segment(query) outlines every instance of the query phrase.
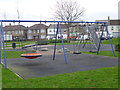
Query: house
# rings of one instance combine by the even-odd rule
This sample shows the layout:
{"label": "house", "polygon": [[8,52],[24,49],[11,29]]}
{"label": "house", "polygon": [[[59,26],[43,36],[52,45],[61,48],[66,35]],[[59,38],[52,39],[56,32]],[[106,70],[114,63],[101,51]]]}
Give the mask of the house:
{"label": "house", "polygon": [[33,40],[46,39],[47,35],[47,32],[48,26],[47,26],[43,24],[36,24],[34,25],[29,27],[28,31],[27,32],[27,39],[29,40]]}
{"label": "house", "polygon": [[[114,20],[96,20],[97,22],[108,22],[108,31],[109,31],[109,33],[111,36],[113,36],[113,37],[120,37],[120,19],[114,19]],[[109,21],[109,22],[108,21]],[[107,35],[107,34],[106,35]]]}
{"label": "house", "polygon": [[43,24],[36,24],[32,26],[28,27],[26,27],[22,25],[10,25],[12,24],[9,25],[4,27],[5,34],[4,38],[5,36],[5,40],[9,41],[7,40],[33,40],[46,39],[47,33],[47,28],[49,27]]}
{"label": "house", "polygon": [[[50,39],[54,39],[56,34],[57,28],[57,24],[50,24],[47,30],[47,35],[48,33],[47,38]],[[59,34],[62,33],[62,35],[63,39],[67,39],[67,32],[68,28],[67,30],[67,25],[64,24],[60,24],[60,28],[57,36],[57,39],[59,39],[61,35]],[[61,33],[60,31],[61,29]]]}
{"label": "house", "polygon": [[87,31],[86,30],[85,25],[84,25],[80,23],[78,24],[75,23],[71,25],[69,29],[70,29],[70,37],[81,37],[79,36],[83,34],[86,35],[87,35]]}
{"label": "house", "polygon": [[113,37],[120,37],[120,19],[118,20],[110,20],[110,25],[108,27],[108,31],[109,29],[110,35],[111,33]]}
{"label": "house", "polygon": [[4,27],[4,34],[5,40],[8,40],[6,41],[11,40],[26,40],[27,38],[27,32],[28,28],[22,25],[12,25],[10,24]]}

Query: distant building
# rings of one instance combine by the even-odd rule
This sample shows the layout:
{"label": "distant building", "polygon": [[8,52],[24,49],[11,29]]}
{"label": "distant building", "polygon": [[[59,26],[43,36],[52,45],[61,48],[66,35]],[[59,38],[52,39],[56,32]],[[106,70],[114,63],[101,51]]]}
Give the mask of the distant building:
{"label": "distant building", "polygon": [[46,39],[47,35],[47,32],[48,26],[47,26],[43,24],[36,24],[30,27],[29,28],[27,34],[27,39],[29,40],[33,40]]}
{"label": "distant building", "polygon": [[110,25],[108,27],[109,32],[111,33],[113,37],[120,37],[120,20],[110,20]]}
{"label": "distant building", "polygon": [[82,34],[87,34],[87,31],[84,25],[81,23],[77,24],[75,23],[71,25],[69,29],[70,29],[70,37],[74,36],[78,36]]}
{"label": "distant building", "polygon": [[4,36],[6,41],[7,41],[11,40],[9,41],[14,40],[12,41],[16,40],[14,41],[18,40],[16,41],[21,40],[33,40],[46,39],[47,35],[47,28],[49,27],[43,24],[36,24],[30,27],[29,28],[22,25],[10,25],[12,24],[9,25],[4,27],[5,35],[6,36]]}
{"label": "distant building", "polygon": [[9,41],[10,40],[26,40],[27,38],[27,32],[28,28],[22,25],[10,25],[12,24],[9,25],[4,27],[4,33],[5,37],[4,35],[5,39],[5,40]]}
{"label": "distant building", "polygon": [[[120,19],[116,19],[112,20],[109,20],[109,23],[108,30],[111,36],[116,37],[120,37]],[[108,22],[108,20],[97,20],[95,21],[102,22]]]}
{"label": "distant building", "polygon": [[[56,34],[57,28],[57,24],[50,24],[47,30],[47,34],[48,34],[47,38],[50,39],[54,39]],[[64,24],[60,24],[60,27],[57,37],[58,40],[60,37],[60,30],[61,28],[62,36],[63,39],[67,39],[67,26]]]}

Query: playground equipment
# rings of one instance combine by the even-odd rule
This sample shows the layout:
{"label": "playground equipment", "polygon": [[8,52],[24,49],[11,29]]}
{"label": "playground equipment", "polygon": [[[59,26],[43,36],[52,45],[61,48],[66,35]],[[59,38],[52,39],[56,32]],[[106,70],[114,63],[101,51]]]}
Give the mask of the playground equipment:
{"label": "playground equipment", "polygon": [[[54,51],[53,56],[53,60],[55,60],[56,54],[56,43],[58,32],[60,32],[60,34],[61,36],[60,36],[62,40],[62,44],[64,59],[66,64],[68,64],[68,60],[67,59],[65,50],[64,43],[62,36],[62,31],[61,30],[60,23],[75,23],[90,24],[100,24],[102,28],[101,30],[102,32],[100,38],[100,40],[97,39],[96,41],[96,34],[95,36],[93,35],[95,34],[93,30],[92,32],[93,27],[91,26],[86,27],[88,28],[90,33],[91,33],[91,36],[93,36],[95,37],[93,37],[92,37],[96,46],[97,50],[97,54],[98,54],[101,47],[101,43],[104,30],[105,31],[107,32],[109,37],[110,37],[109,34],[108,30],[108,26],[106,22],[92,22],[78,21],[41,21],[37,20],[39,21],[35,20],[37,21],[33,20],[0,20],[1,24],[0,29],[0,33],[1,37],[0,42],[1,46],[0,44],[0,54],[2,57],[2,49],[4,53],[4,63],[3,63],[5,68],[7,68],[6,56],[6,52],[4,42],[4,32],[3,23],[6,22],[35,22],[44,23],[42,22],[47,23],[57,23],[57,30],[55,36]],[[21,56],[25,57],[29,58],[28,57],[32,57],[37,58],[35,57],[41,56],[41,54],[37,55],[39,54],[32,55],[34,54],[30,55],[29,53],[28,56],[26,54],[22,54]],[[109,38],[112,49],[112,51],[115,57],[115,54],[114,49],[112,44],[112,40]],[[0,62],[2,62],[2,60],[0,57]]]}
{"label": "playground equipment", "polygon": [[[95,53],[97,52],[98,44],[99,46],[100,39],[97,34],[96,32],[98,32],[99,29],[97,28],[99,27],[96,27],[96,24],[94,25],[87,24],[86,26],[86,30],[88,37],[85,42],[83,46],[83,48],[84,48],[88,40],[90,44],[91,43],[89,46],[90,52]],[[94,50],[92,49],[91,48],[92,44],[94,46]],[[98,29],[97,31],[96,29]]]}
{"label": "playground equipment", "polygon": [[25,54],[21,54],[21,57],[24,57],[28,59],[34,59],[38,57],[41,57],[43,55],[40,53],[29,53]]}
{"label": "playground equipment", "polygon": [[73,50],[74,48],[73,54],[81,54],[80,49],[81,44],[80,46],[81,38],[80,34],[82,33],[81,26],[82,25],[77,24],[75,25],[70,26],[72,27],[72,30],[74,34],[75,39],[74,40],[76,44],[73,44]]}
{"label": "playground equipment", "polygon": [[[76,44],[73,44],[73,48],[74,48],[73,54],[81,54],[80,50],[82,49],[80,48],[84,48],[87,42],[92,43],[90,44],[89,45],[90,52],[95,52],[93,53],[97,52],[97,49],[100,39],[99,40],[97,33],[96,35],[96,30],[95,25],[88,24],[84,25],[82,24],[78,25],[78,23],[76,26],[72,26],[76,28],[75,31],[74,30],[73,28],[74,33],[75,32],[75,37],[74,35],[75,39],[74,40]],[[90,47],[93,46],[96,48],[93,50],[91,49],[94,49]]]}

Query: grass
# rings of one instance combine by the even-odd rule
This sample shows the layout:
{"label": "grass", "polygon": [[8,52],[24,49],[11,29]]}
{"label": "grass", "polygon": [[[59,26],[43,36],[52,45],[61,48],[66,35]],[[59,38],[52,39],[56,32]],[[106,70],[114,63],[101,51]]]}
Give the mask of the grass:
{"label": "grass", "polygon": [[[24,51],[6,51],[6,58],[9,59],[16,58],[20,58],[22,56],[20,55],[27,52]],[[5,55],[2,55],[2,59],[4,56]]]}
{"label": "grass", "polygon": [[2,65],[0,63],[0,90],[2,87]]}
{"label": "grass", "polygon": [[3,88],[118,88],[118,68],[117,66],[115,67],[104,68],[93,70],[87,71],[77,72],[62,74],[51,76],[37,78],[29,79],[24,80],[18,77],[12,72],[8,69],[4,69],[3,67]]}
{"label": "grass", "polygon": [[[27,52],[23,51],[6,51],[6,58],[9,59],[16,58],[20,58],[20,55]],[[116,57],[120,57],[120,52],[115,51],[117,52],[115,52],[116,56],[113,55],[112,51],[100,51],[98,55],[104,56]],[[97,55],[96,53],[86,52],[88,51],[82,51],[82,53],[91,54]],[[3,57],[5,55],[2,55],[2,59]]]}
{"label": "grass", "polygon": [[[118,44],[120,41],[120,37],[116,38],[113,38],[112,41],[113,44]],[[110,40],[104,40],[103,39],[102,44],[110,44]]]}
{"label": "grass", "polygon": [[[98,55],[105,56],[116,57],[120,57],[120,52],[115,51],[116,56],[113,55],[112,51],[100,51],[98,54]],[[88,51],[82,51],[82,53],[91,54],[97,55],[96,53],[86,52]]]}
{"label": "grass", "polygon": [[[113,38],[112,40],[112,44],[118,44],[120,40],[120,37],[116,38]],[[102,40],[102,44],[110,44],[110,40]],[[66,45],[79,44],[77,43],[76,42],[76,41],[71,41],[71,43],[63,43]],[[93,43],[88,41],[86,44],[93,44]],[[55,43],[58,45],[62,45],[62,43]],[[49,43],[50,45],[54,45],[54,43]],[[81,44],[83,44],[82,42]],[[77,42],[78,42],[79,41],[77,41]]]}
{"label": "grass", "polygon": [[35,44],[36,41],[13,41],[9,42],[5,42],[5,46],[8,47],[12,47],[12,43],[16,43],[16,47],[22,47],[26,45]]}

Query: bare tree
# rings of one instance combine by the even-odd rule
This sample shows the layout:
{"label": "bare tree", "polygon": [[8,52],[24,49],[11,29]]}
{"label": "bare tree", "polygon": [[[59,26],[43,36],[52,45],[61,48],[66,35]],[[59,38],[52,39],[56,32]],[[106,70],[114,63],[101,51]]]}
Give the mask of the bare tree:
{"label": "bare tree", "polygon": [[[78,2],[74,0],[59,0],[61,1],[57,1],[56,5],[55,9],[56,8],[55,10],[54,17],[59,20],[66,21],[71,21],[80,20],[81,16],[83,16],[84,10],[85,12],[84,8],[80,7],[80,6],[79,2]],[[69,37],[69,26],[72,24],[68,23],[67,26],[68,24],[68,39]]]}
{"label": "bare tree", "polygon": [[60,0],[62,1],[57,1],[56,5],[55,14],[54,13],[55,18],[56,18],[63,21],[72,21],[79,20],[82,15],[83,17],[83,14],[85,10],[84,9],[80,7],[80,5],[77,1],[71,0]]}

